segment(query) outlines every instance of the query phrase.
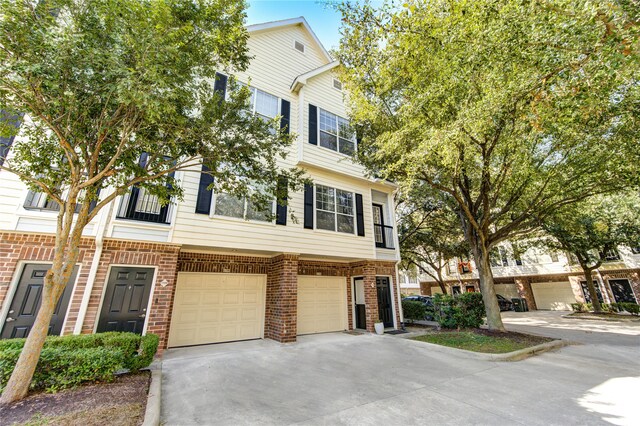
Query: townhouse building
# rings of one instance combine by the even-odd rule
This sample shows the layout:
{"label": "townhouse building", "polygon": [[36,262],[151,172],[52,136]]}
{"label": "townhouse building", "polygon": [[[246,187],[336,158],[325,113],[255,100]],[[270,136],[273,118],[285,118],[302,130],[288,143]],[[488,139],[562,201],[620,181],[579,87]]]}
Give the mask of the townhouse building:
{"label": "townhouse building", "polygon": [[[253,111],[268,118],[281,115],[297,138],[281,167],[302,167],[313,183],[299,192],[289,192],[287,206],[271,206],[278,219],[268,220],[246,200],[208,190],[211,182],[199,164],[175,175],[185,192],[183,201],[161,206],[155,198],[137,187],[102,210],[86,228],[76,269],[60,300],[49,331],[53,334],[77,334],[117,330],[159,334],[163,348],[262,338],[291,343],[302,334],[358,329],[372,331],[374,322],[382,319],[386,327],[397,328],[401,320],[400,294],[397,277],[398,248],[395,226],[392,183],[366,177],[363,168],[349,159],[358,143],[348,124],[342,88],[335,71],[339,65],[323,47],[303,17],[248,26],[251,62],[246,72],[236,74],[237,80],[251,86]],[[38,309],[43,278],[52,258],[57,206],[43,194],[31,192],[14,175],[1,170],[0,219],[0,330],[2,339],[27,335]],[[220,90],[225,90],[226,75],[219,73]]]}
{"label": "townhouse building", "polygon": [[[495,280],[496,293],[508,299],[515,298],[525,298],[529,309],[552,310],[571,310],[571,303],[583,303],[591,301],[584,275],[576,260],[566,253],[545,252],[539,249],[529,248],[523,253],[518,253],[510,243],[498,246],[492,253],[491,258],[492,270]],[[594,272],[592,277],[596,286],[599,300],[604,303],[625,302],[640,303],[640,248],[620,247],[607,253],[601,253],[601,257],[605,260],[600,268]],[[448,294],[480,290],[477,271],[474,261],[453,259],[444,268],[443,274]],[[400,279],[402,294],[414,294],[431,295],[442,292],[436,281],[425,273],[418,276],[419,286]],[[400,273],[401,277],[408,274]]]}

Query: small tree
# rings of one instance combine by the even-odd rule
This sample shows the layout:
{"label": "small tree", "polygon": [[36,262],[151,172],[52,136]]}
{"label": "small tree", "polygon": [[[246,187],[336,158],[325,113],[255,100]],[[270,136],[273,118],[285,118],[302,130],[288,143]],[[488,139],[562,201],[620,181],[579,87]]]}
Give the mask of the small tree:
{"label": "small tree", "polygon": [[541,238],[538,243],[554,250],[563,250],[575,256],[584,273],[592,304],[595,312],[603,312],[592,278],[592,273],[600,267],[605,259],[606,254],[617,249],[620,245],[635,246],[640,242],[640,196],[636,193],[621,195],[602,197],[594,197],[582,203],[565,208],[552,215],[546,217],[540,222],[542,229],[552,238]]}
{"label": "small tree", "polygon": [[397,205],[397,212],[401,258],[405,268],[412,266],[434,279],[444,294],[448,293],[442,272],[451,259],[468,257],[469,251],[462,232],[458,216],[447,202],[436,192],[430,191],[423,185],[416,188],[400,191],[400,200]]}
{"label": "small tree", "polygon": [[[41,192],[59,205],[53,263],[44,280],[41,307],[1,401],[6,403],[25,397],[41,351],[51,315],[78,258],[82,231],[100,210],[135,186],[158,198],[163,205],[183,195],[174,173],[203,163],[219,188],[240,196],[249,196],[260,205],[273,198],[279,178],[287,178],[292,189],[299,185],[300,172],[279,170],[276,164],[290,143],[290,135],[274,120],[268,122],[247,113],[249,90],[230,83],[226,101],[218,86],[216,71],[245,70],[249,61],[243,0],[0,0],[0,108],[10,117],[25,114],[20,135],[1,169],[17,174],[31,190]],[[4,136],[16,130],[5,122],[1,132]]]}
{"label": "small tree", "polygon": [[502,242],[528,234],[537,228],[536,219],[593,195],[614,192],[638,183],[640,152],[637,136],[640,124],[637,108],[640,92],[639,10],[633,2],[577,1],[534,2],[481,0],[466,2],[408,0],[400,3],[388,2],[376,9],[369,2],[340,4],[344,19],[339,54],[343,82],[348,90],[352,119],[360,128],[359,158],[373,173],[402,184],[423,185],[454,199],[460,224],[475,261],[490,330],[504,330],[496,295],[489,257],[492,249]]}

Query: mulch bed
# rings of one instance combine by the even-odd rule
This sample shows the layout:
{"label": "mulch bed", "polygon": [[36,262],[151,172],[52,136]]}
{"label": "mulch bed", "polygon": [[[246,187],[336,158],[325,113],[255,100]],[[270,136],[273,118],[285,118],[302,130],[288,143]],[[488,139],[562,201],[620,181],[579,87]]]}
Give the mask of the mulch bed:
{"label": "mulch bed", "polygon": [[488,330],[489,329],[480,328],[472,330],[477,334],[481,334],[486,336],[507,338],[515,342],[530,345],[528,346],[533,346],[552,341],[557,339],[546,337],[527,334],[509,331],[504,332]]}
{"label": "mulch bed", "polygon": [[83,385],[74,389],[65,390],[57,393],[35,393],[18,402],[8,405],[0,405],[0,425],[13,425],[18,424],[41,425],[49,424],[56,425],[69,425],[88,426],[109,424],[110,425],[141,425],[143,421],[151,375],[149,371],[142,371],[136,374],[127,374],[119,376],[114,382]]}
{"label": "mulch bed", "polygon": [[414,340],[460,349],[484,353],[507,353],[535,346],[555,340],[551,338],[509,331],[505,332],[493,331],[484,328],[476,329],[449,330],[445,329],[439,330],[433,329],[412,338]]}

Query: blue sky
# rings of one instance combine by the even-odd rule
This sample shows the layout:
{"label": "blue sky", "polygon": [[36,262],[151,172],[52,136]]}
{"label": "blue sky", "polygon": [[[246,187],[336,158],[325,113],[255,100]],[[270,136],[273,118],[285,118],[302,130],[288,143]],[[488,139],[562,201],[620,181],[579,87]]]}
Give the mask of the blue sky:
{"label": "blue sky", "polygon": [[291,1],[285,0],[250,0],[249,3],[247,24],[253,24],[296,17],[303,15],[326,49],[329,50],[334,47],[338,47],[339,39],[340,14],[333,9],[326,5],[324,1],[308,0]]}

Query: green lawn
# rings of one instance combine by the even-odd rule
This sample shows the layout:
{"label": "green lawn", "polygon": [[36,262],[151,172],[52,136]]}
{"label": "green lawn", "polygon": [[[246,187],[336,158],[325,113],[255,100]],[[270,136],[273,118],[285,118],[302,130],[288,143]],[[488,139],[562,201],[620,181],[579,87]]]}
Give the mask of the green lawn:
{"label": "green lawn", "polygon": [[553,339],[541,338],[537,336],[530,336],[514,333],[508,333],[503,336],[495,336],[477,333],[473,331],[446,331],[414,337],[414,340],[477,352],[490,353],[506,353],[537,345]]}

